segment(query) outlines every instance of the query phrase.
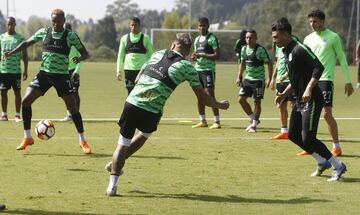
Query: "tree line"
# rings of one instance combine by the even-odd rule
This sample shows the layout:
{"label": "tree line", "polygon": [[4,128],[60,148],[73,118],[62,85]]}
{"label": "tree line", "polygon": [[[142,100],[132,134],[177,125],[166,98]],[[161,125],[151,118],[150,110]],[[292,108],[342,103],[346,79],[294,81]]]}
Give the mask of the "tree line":
{"label": "tree line", "polygon": [[[324,11],[326,15],[326,22],[328,27],[340,35],[345,45],[345,40],[349,36],[351,46],[345,47],[349,57],[354,49],[353,45],[357,43],[355,36],[356,23],[353,21],[353,29],[348,36],[348,28],[350,21],[351,7],[354,0],[299,0],[295,1],[279,0],[191,0],[191,23],[192,29],[197,29],[197,19],[203,16],[208,17],[211,23],[219,23],[220,28],[232,30],[237,29],[255,29],[258,34],[258,42],[270,50],[272,46],[270,31],[271,23],[283,16],[288,18],[293,27],[293,33],[302,40],[311,30],[307,20],[307,14],[314,9],[319,9]],[[106,13],[102,19],[95,21],[91,19],[84,21],[77,19],[75,15],[71,14],[66,14],[66,20],[72,24],[74,29],[78,34],[91,54],[91,61],[115,60],[117,55],[118,46],[121,36],[129,32],[129,18],[135,16],[139,17],[144,31],[148,33],[150,28],[173,28],[188,29],[189,23],[189,12],[190,4],[189,0],[176,0],[174,9],[171,11],[141,10],[138,5],[130,0],[114,0],[114,2],[106,6]],[[26,22],[18,20],[17,27],[17,31],[26,38],[30,37],[34,33],[40,28],[46,26],[50,26],[50,20],[41,18],[36,16],[31,16]],[[238,35],[230,34],[224,34],[219,37],[223,57],[222,60],[230,59],[234,61],[234,54],[232,50]],[[164,48],[168,47],[168,41],[172,38],[174,33],[162,33],[156,36],[155,44],[156,49]],[[29,49],[29,56],[31,60],[39,60],[41,57],[41,45],[37,44]],[[4,32],[6,29],[4,17],[0,10],[0,32]]]}

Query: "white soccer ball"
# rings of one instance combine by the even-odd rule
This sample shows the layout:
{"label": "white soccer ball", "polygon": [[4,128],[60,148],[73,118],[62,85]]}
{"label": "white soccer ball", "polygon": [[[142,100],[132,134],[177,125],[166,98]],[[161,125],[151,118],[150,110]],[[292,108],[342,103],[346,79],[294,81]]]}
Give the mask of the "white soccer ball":
{"label": "white soccer ball", "polygon": [[47,140],[54,136],[55,134],[55,129],[54,125],[52,121],[48,120],[44,119],[46,120],[41,120],[36,124],[35,128],[35,132],[38,138],[42,140]]}

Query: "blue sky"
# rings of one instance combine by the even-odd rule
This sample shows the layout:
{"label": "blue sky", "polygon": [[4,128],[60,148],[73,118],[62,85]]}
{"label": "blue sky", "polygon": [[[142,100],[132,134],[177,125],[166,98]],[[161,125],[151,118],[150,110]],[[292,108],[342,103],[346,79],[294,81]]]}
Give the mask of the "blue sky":
{"label": "blue sky", "polygon": [[[6,16],[6,2],[9,1],[9,15],[14,16],[21,19],[25,21],[32,15],[36,15],[42,17],[50,17],[50,13],[52,9],[57,8],[61,8],[67,13],[72,14],[81,20],[87,20],[90,18],[97,20],[103,18],[105,14],[107,4],[111,4],[116,0],[0,0],[0,9],[4,16]],[[138,4],[141,9],[157,9],[160,11],[164,9],[167,10],[171,10],[175,4],[175,0],[130,0],[133,2]]]}

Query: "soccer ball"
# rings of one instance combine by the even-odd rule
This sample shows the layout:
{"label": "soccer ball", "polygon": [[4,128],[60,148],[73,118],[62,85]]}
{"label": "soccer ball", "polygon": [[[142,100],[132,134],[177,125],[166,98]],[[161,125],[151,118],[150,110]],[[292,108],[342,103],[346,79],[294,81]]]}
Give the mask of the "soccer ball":
{"label": "soccer ball", "polygon": [[54,136],[55,132],[55,128],[53,122],[49,120],[41,120],[36,124],[35,128],[35,132],[38,138],[42,140],[47,140]]}

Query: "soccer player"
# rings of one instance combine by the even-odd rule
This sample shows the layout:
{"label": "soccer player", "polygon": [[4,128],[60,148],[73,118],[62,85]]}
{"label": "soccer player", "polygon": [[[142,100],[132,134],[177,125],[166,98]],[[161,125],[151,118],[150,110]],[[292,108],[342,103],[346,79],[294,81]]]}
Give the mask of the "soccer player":
{"label": "soccer player", "polygon": [[[333,99],[334,90],[333,89],[334,75],[336,60],[338,58],[345,80],[345,95],[350,96],[354,90],[352,84],[346,57],[343,50],[341,38],[336,33],[325,27],[325,14],[319,10],[313,10],[308,16],[309,22],[314,32],[305,37],[304,44],[310,47],[311,49],[318,58],[325,68],[325,69],[319,81],[319,86],[322,92],[324,99],[323,117],[328,125],[328,129],[333,141],[332,154],[336,156],[342,156],[342,151],[339,143],[338,132],[338,128],[337,123],[332,113]],[[309,154],[304,151],[297,154],[299,155],[304,155]]]}
{"label": "soccer player", "polygon": [[[1,60],[0,71],[0,80],[1,100],[2,112],[1,116],[0,121],[7,121],[8,119],[7,109],[8,101],[8,96],[7,94],[9,89],[13,88],[15,96],[15,121],[20,123],[21,119],[20,115],[21,103],[21,79],[26,80],[28,76],[28,57],[27,50],[23,50],[22,53],[18,53],[10,58],[6,59],[4,53],[12,50],[18,45],[25,40],[22,36],[15,31],[16,21],[14,17],[7,17],[7,32],[0,35]],[[24,71],[21,78],[21,58],[23,61],[24,67]]]}
{"label": "soccer player", "polygon": [[246,45],[245,34],[246,36],[246,30],[242,30],[239,35],[239,39],[236,41],[234,49],[235,52],[237,57],[238,57],[238,63],[240,63],[241,55],[241,51],[242,47]]}
{"label": "soccer player", "polygon": [[27,40],[23,42],[14,49],[5,53],[5,57],[8,58],[18,52],[23,50],[39,41],[43,41],[42,60],[39,73],[34,78],[28,87],[22,100],[22,111],[24,131],[24,138],[20,145],[17,148],[17,150],[24,150],[28,146],[34,144],[34,139],[32,138],[30,130],[31,126],[32,110],[31,106],[39,97],[44,95],[48,89],[54,86],[57,92],[58,96],[64,100],[67,108],[70,112],[79,135],[79,144],[85,154],[90,154],[91,150],[85,138],[82,118],[80,113],[76,106],[73,86],[72,85],[68,71],[69,55],[71,46],[74,46],[79,52],[81,56],[72,58],[73,63],[78,63],[84,60],[88,57],[88,53],[86,49],[75,32],[64,29],[65,17],[64,11],[60,9],[54,9],[51,14],[52,27],[46,27],[39,30],[31,37]]}
{"label": "soccer player", "polygon": [[129,95],[133,88],[135,84],[135,80],[140,70],[144,63],[148,61],[153,52],[152,45],[149,36],[140,32],[140,19],[136,17],[130,18],[130,33],[125,35],[121,37],[120,44],[118,53],[117,64],[117,78],[120,82],[122,79],[122,70],[124,70],[125,82],[126,88]]}
{"label": "soccer player", "polygon": [[317,169],[310,176],[319,176],[327,169],[334,167],[332,176],[328,181],[338,181],[342,175],[346,171],[346,167],[344,163],[336,159],[321,141],[316,138],[319,119],[323,105],[323,98],[322,93],[317,83],[325,69],[319,60],[309,48],[291,36],[292,30],[291,26],[286,18],[282,18],[272,25],[272,38],[274,43],[279,47],[284,47],[283,50],[290,83],[282,93],[278,93],[274,101],[278,106],[289,94],[292,91],[296,97],[296,100],[291,113],[289,131],[289,139],[303,149],[308,152],[314,157],[318,164]]}
{"label": "soccer player", "polygon": [[[200,35],[195,38],[194,44],[194,48],[195,52],[191,56],[192,60],[196,61],[195,65],[195,69],[197,70],[201,83],[207,94],[211,96],[215,99],[215,60],[219,59],[220,53],[220,48],[219,43],[217,37],[213,34],[209,32],[209,21],[207,17],[203,17],[198,19],[198,30],[200,31]],[[205,104],[201,100],[197,100],[197,104],[200,120],[200,122],[192,127],[194,128],[198,128],[209,127],[206,120],[205,109]],[[212,110],[214,115],[214,121],[213,125],[208,128],[212,129],[221,129],[220,120],[219,109],[213,106]]]}
{"label": "soccer player", "polygon": [[[242,47],[241,54],[241,62],[239,66],[239,70],[238,74],[236,78],[236,85],[240,87],[239,96],[239,102],[241,106],[245,113],[250,117],[250,123],[245,130],[251,133],[256,132],[256,128],[259,122],[261,111],[261,100],[263,99],[265,87],[269,87],[272,77],[273,69],[273,65],[271,60],[265,48],[257,43],[257,34],[255,30],[248,30],[246,34],[246,44],[248,45]],[[253,96],[254,100],[254,110],[252,110],[250,105],[247,100],[247,98]],[[268,65],[268,78],[265,84],[265,69],[264,65],[266,62]],[[246,70],[246,75],[243,81],[243,74]]]}
{"label": "soccer player", "polygon": [[[229,105],[228,101],[224,101],[218,102],[211,96],[207,94],[201,85],[197,72],[190,62],[184,58],[189,55],[192,43],[189,34],[180,33],[176,35],[176,39],[174,39],[169,50],[162,50],[153,54],[151,58],[143,67],[138,77],[138,80],[133,90],[127,98],[119,123],[121,128],[118,143],[114,153],[111,168],[111,173],[108,186],[106,193],[109,196],[115,196],[119,177],[122,173],[122,169],[125,163],[125,159],[129,157],[139,149],[140,149],[153,132],[157,130],[157,127],[163,112],[163,108],[168,98],[179,84],[185,81],[189,83],[198,99],[208,106],[223,109],[227,109]],[[140,132],[134,138],[134,133],[137,128]]]}
{"label": "soccer player", "polygon": [[[80,98],[79,94],[80,80],[80,70],[82,63],[82,62],[76,64],[71,60],[75,57],[79,57],[80,55],[79,51],[73,46],[72,46],[70,50],[69,59],[69,71],[70,79],[74,88],[74,93],[76,106],[79,111],[80,109]],[[61,121],[67,122],[68,121],[72,121],[72,116],[69,110],[67,110],[67,114],[66,115]],[[69,23],[65,23],[65,29],[72,31],[72,25]]]}

